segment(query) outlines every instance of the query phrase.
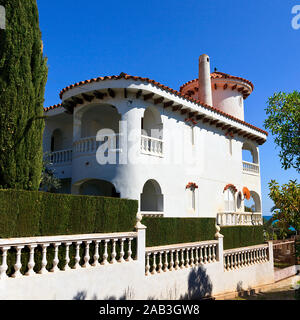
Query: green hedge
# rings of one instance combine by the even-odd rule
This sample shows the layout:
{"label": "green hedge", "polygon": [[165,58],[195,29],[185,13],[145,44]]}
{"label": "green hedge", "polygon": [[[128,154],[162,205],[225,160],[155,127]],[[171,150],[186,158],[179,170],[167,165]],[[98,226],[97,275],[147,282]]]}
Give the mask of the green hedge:
{"label": "green hedge", "polygon": [[263,230],[263,226],[228,226],[226,227],[222,227],[220,232],[224,237],[224,250],[229,249],[243,247],[260,244],[264,243]]}
{"label": "green hedge", "polygon": [[91,233],[122,232],[133,231],[136,221],[136,215],[138,207],[138,202],[134,200],[104,197],[71,195],[69,194],[57,194],[34,191],[8,190],[0,190],[0,238],[60,235]]}
{"label": "green hedge", "polygon": [[146,233],[146,245],[147,247],[181,243],[201,241],[208,240],[213,240],[216,232],[215,225],[215,218],[169,218],[145,217],[142,219],[142,223],[147,226]]}

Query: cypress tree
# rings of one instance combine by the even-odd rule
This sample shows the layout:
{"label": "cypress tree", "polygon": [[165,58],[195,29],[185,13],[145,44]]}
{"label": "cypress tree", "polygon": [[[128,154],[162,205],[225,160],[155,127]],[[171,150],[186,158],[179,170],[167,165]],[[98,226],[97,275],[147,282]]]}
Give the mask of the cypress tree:
{"label": "cypress tree", "polygon": [[42,168],[42,138],[44,127],[43,111],[44,93],[48,70],[43,52],[37,5],[36,0],[0,0],[0,5],[5,6],[6,16],[6,28],[0,31],[0,153],[0,188],[12,189],[37,190],[40,183]]}

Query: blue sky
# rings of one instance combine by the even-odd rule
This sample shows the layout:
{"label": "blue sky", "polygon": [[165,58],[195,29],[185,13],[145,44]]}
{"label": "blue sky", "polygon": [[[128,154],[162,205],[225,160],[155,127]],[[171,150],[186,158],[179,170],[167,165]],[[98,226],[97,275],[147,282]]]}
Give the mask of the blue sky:
{"label": "blue sky", "polygon": [[[220,71],[248,79],[254,83],[254,91],[245,102],[245,121],[262,128],[266,115],[264,110],[267,100],[274,92],[299,90],[300,60],[299,56],[300,46],[300,29],[294,30],[291,24],[293,16],[291,12],[294,5],[300,5],[300,0],[254,0],[250,1],[224,0],[207,1],[189,0],[115,1],[90,0],[85,2],[74,0],[37,0],[45,54],[48,58],[49,73],[45,96],[45,107],[61,102],[58,95],[61,89],[72,83],[104,75],[117,75],[121,72],[144,77],[148,77],[177,90],[184,83],[197,77],[199,55],[206,53],[211,57],[211,70],[215,67]],[[268,197],[268,182],[274,178],[281,184],[297,178],[298,174],[293,169],[283,170],[278,157],[279,149],[275,148],[273,138],[270,134],[267,141],[260,149],[263,214],[268,215],[273,204]]]}

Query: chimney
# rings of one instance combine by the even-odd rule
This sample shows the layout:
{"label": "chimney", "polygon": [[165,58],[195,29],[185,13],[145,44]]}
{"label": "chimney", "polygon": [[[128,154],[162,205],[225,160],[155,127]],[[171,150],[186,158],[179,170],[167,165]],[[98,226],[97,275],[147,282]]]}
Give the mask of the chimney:
{"label": "chimney", "polygon": [[204,54],[199,57],[199,80],[198,78],[199,83],[198,96],[199,101],[208,105],[212,106],[212,94],[211,85],[210,64],[210,59],[208,55]]}

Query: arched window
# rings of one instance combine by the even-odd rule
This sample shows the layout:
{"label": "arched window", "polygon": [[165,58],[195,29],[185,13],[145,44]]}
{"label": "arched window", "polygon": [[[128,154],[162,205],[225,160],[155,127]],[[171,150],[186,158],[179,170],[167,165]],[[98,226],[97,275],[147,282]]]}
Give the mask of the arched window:
{"label": "arched window", "polygon": [[227,188],[224,192],[224,196],[225,212],[234,212],[236,211],[235,198],[235,194],[232,188]]}
{"label": "arched window", "polygon": [[57,151],[62,150],[63,140],[63,135],[61,130],[59,129],[55,129],[52,134],[51,139],[51,152],[53,152]]}
{"label": "arched window", "polygon": [[140,207],[141,211],[148,212],[150,211],[163,212],[163,195],[160,186],[157,182],[156,180],[150,179],[144,185],[141,196]]}
{"label": "arched window", "polygon": [[242,157],[243,161],[249,162],[251,163],[258,164],[258,155],[257,148],[249,142],[245,142],[243,145],[242,150]]}

